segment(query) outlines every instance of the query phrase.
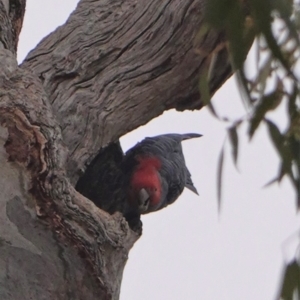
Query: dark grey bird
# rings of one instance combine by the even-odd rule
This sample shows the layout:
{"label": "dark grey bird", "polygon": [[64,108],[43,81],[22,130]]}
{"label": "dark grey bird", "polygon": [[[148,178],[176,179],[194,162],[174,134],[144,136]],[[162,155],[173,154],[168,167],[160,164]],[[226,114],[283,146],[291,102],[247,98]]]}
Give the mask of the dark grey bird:
{"label": "dark grey bird", "polygon": [[129,207],[133,210],[140,214],[144,214],[159,210],[174,202],[180,195],[185,187],[198,194],[197,190],[193,184],[190,173],[186,166],[181,143],[182,141],[202,136],[201,134],[191,133],[186,134],[166,134],[153,137],[148,137],[126,152],[123,164],[123,168],[127,181],[128,190],[127,199]]}

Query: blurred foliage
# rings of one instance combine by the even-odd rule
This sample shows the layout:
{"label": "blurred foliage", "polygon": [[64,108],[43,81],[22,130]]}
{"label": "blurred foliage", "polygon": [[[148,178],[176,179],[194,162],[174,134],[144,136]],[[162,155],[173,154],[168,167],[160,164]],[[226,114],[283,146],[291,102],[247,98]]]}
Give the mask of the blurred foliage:
{"label": "blurred foliage", "polygon": [[[267,185],[279,182],[286,176],[290,179],[296,193],[296,207],[300,210],[300,99],[299,94],[300,86],[299,82],[300,76],[300,42],[299,38],[300,28],[300,4],[298,0],[207,0],[204,18],[205,23],[195,40],[200,40],[211,32],[218,30],[224,31],[226,41],[223,46],[227,48],[232,67],[238,80],[238,85],[245,108],[246,114],[241,119],[230,121],[219,116],[210,101],[211,97],[209,91],[210,79],[213,73],[217,56],[221,47],[216,48],[207,59],[207,71],[200,75],[199,86],[202,99],[216,118],[229,123],[228,140],[231,146],[234,163],[237,165],[239,140],[238,128],[243,123],[247,123],[249,140],[253,137],[259,127],[262,123],[267,126],[270,138],[280,158],[278,173]],[[300,270],[298,252],[294,261],[285,267],[280,293],[277,298],[285,300],[300,299]],[[279,120],[270,119],[268,113],[277,109],[280,104],[285,105],[289,123],[285,130],[280,130]],[[224,145],[220,154],[218,170],[218,203],[220,209],[221,203],[222,174],[224,158]],[[247,66],[247,55],[252,45],[256,60],[251,61],[251,71]]]}
{"label": "blurred foliage", "polygon": [[284,271],[281,289],[280,288],[280,293],[277,299],[292,300],[299,300],[300,298],[300,266],[299,262],[295,259],[286,266]]}

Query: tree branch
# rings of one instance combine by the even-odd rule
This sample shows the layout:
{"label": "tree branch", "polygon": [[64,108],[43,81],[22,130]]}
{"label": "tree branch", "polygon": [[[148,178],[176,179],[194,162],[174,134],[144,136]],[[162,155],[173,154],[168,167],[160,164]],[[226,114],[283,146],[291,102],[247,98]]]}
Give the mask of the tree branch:
{"label": "tree branch", "polygon": [[[2,70],[10,70],[0,76],[1,87],[0,98],[0,124],[7,129],[7,136],[1,139],[6,140],[4,147],[8,156],[6,164],[11,165],[5,169],[15,169],[19,164],[23,178],[31,178],[24,190],[30,190],[32,197],[29,207],[26,197],[6,199],[6,206],[14,203],[13,215],[19,216],[16,207],[26,205],[26,210],[35,209],[36,215],[48,225],[51,232],[55,232],[55,238],[59,239],[59,244],[68,244],[63,263],[67,266],[65,272],[65,286],[63,290],[68,289],[70,284],[73,293],[77,294],[75,299],[92,299],[90,293],[97,291],[97,297],[104,299],[118,299],[123,270],[129,250],[137,239],[139,235],[130,230],[127,223],[121,214],[117,213],[111,216],[99,209],[90,201],[77,192],[67,179],[65,174],[66,150],[62,144],[60,128],[54,120],[47,96],[40,81],[33,74],[18,68],[16,62],[12,63],[10,52],[6,50],[1,50],[0,63]],[[42,243],[48,250],[40,256],[51,264],[50,277],[59,272],[60,265],[52,265],[51,256],[58,256],[48,249],[52,245],[53,241],[50,239]],[[24,231],[23,236],[28,239],[28,230],[38,233],[33,225],[32,229],[28,224],[16,219],[13,223]],[[38,273],[34,276],[23,277],[24,284],[29,290],[32,285],[32,280],[41,280]],[[4,170],[2,183],[6,185],[10,193],[15,193],[10,184],[11,178],[6,178]],[[56,285],[53,293],[46,299],[63,299],[62,295],[56,296],[59,289]],[[80,278],[74,278],[74,267],[79,263],[78,269],[85,275]],[[69,249],[77,249],[87,263],[87,267],[78,261],[78,253]],[[0,216],[1,227],[5,226],[11,228],[10,223],[6,225],[6,216]],[[15,259],[22,259],[23,251],[15,254]],[[14,269],[10,276],[15,277],[18,270]],[[89,284],[95,285],[93,289],[89,291]],[[28,263],[28,268],[32,262],[33,257]],[[87,283],[86,276],[92,280]],[[34,211],[31,218],[35,219]],[[1,204],[5,200],[1,197]],[[40,243],[40,238],[35,240]]]}
{"label": "tree branch", "polygon": [[0,22],[1,26],[0,39],[1,48],[7,49],[11,51],[16,54],[19,35],[22,27],[23,19],[25,11],[26,0],[0,0]]}
{"label": "tree branch", "polygon": [[[67,169],[73,185],[83,172],[86,166],[101,148],[133,129],[145,123],[169,109],[198,109],[202,107],[201,97],[198,93],[198,74],[206,67],[212,55],[220,44],[224,44],[224,33],[210,32],[195,46],[195,38],[203,22],[204,0],[159,0],[145,1],[128,0],[102,1],[82,0],[65,25],[60,27],[41,42],[28,56],[22,65],[23,69],[31,69],[39,76],[48,94],[55,113],[61,126],[65,143],[70,151]],[[224,46],[219,52],[210,86],[213,93],[232,74],[226,50]],[[195,47],[202,50],[196,55]]]}

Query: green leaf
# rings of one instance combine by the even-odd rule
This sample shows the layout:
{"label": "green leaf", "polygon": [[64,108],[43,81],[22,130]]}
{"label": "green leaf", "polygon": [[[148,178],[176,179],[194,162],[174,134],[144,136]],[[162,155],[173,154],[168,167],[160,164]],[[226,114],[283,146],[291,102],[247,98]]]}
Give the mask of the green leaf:
{"label": "green leaf", "polygon": [[265,184],[264,184],[263,188],[266,188],[272,185],[277,182],[278,182],[278,177],[276,177],[274,178]]}
{"label": "green leaf", "polygon": [[289,18],[290,18],[293,12],[293,7],[294,1],[292,0],[272,0],[272,3],[271,3],[274,9],[276,9],[284,19]]}
{"label": "green leaf", "polygon": [[299,9],[295,9],[294,14],[294,24],[297,32],[297,28],[299,31],[300,25],[300,11]]}
{"label": "green leaf", "polygon": [[202,102],[203,100],[204,105],[206,105],[213,115],[218,119],[220,119],[220,118],[216,112],[213,105],[212,106],[208,79],[208,69],[201,71],[199,82],[199,89],[201,97]]}
{"label": "green leaf", "polygon": [[220,153],[218,164],[218,168],[217,175],[218,173],[217,180],[217,190],[218,208],[219,213],[221,211],[221,207],[222,189],[222,176],[223,172],[224,156],[224,144]]}
{"label": "green leaf", "polygon": [[237,69],[241,68],[244,61],[254,39],[254,35],[251,30],[253,26],[246,27],[246,15],[244,9],[244,5],[242,5],[240,0],[209,0],[211,1],[206,1],[204,17],[205,22],[211,25],[212,28],[224,30],[226,34],[226,40],[228,41],[230,57],[232,63],[233,69],[237,70]]}
{"label": "green leaf", "polygon": [[228,129],[229,139],[232,149],[232,153],[233,159],[235,166],[237,166],[238,150],[238,145],[239,143],[237,131],[237,126],[239,126],[235,124],[235,125],[231,127]]}
{"label": "green leaf", "polygon": [[282,179],[286,174],[283,163],[281,163],[280,166],[278,175],[273,179],[266,183],[263,187],[264,188],[268,187],[276,182],[279,183],[280,183]]}
{"label": "green leaf", "polygon": [[265,92],[265,88],[268,77],[272,74],[272,70],[271,70],[273,59],[272,55],[269,55],[267,59],[265,60],[263,65],[260,68],[258,72],[260,72],[259,73],[254,83],[254,84],[257,88],[258,85],[260,87],[261,97],[264,92]]}
{"label": "green leaf", "polygon": [[253,114],[253,116],[250,123],[249,134],[250,139],[252,138],[261,121],[263,120],[267,112],[274,109],[278,106],[281,101],[283,97],[283,94],[278,87],[275,91],[270,94],[263,96],[263,97],[260,102],[257,106]]}
{"label": "green leaf", "polygon": [[282,153],[284,138],[284,137],[281,133],[276,125],[271,121],[267,119],[265,120],[268,127],[271,139],[274,145],[280,154]]}
{"label": "green leaf", "polygon": [[203,23],[200,29],[196,35],[195,39],[194,40],[194,48],[196,48],[196,53],[197,51],[197,47],[203,43],[203,40],[211,30],[211,26],[207,23]]}
{"label": "green leaf", "polygon": [[287,265],[284,271],[282,286],[280,291],[280,295],[281,299],[286,300],[293,300],[294,298],[294,293],[297,292],[299,298],[300,294],[300,268],[299,263],[295,260],[293,261]]}
{"label": "green leaf", "polygon": [[298,140],[292,136],[289,140],[289,143],[294,160],[299,168],[300,168],[300,140]]}
{"label": "green leaf", "polygon": [[216,112],[215,108],[214,107],[211,102],[210,102],[207,107],[208,107],[211,112],[216,118],[220,119],[220,118]]}
{"label": "green leaf", "polygon": [[293,136],[289,138],[289,143],[292,155],[293,156],[292,159],[294,163],[294,167],[296,167],[292,169],[295,171],[294,174],[294,184],[296,189],[297,197],[296,201],[297,203],[297,208],[300,209],[300,140],[297,139]]}
{"label": "green leaf", "polygon": [[274,9],[279,13],[281,17],[284,21],[290,33],[299,46],[300,43],[299,38],[297,31],[297,26],[296,24],[297,20],[292,18],[293,14],[296,17],[295,13],[297,13],[294,8],[294,1],[292,0],[273,0],[272,3]]}
{"label": "green leaf", "polygon": [[281,163],[279,172],[278,177],[278,182],[279,184],[286,173],[284,168],[284,164],[282,163]]}
{"label": "green leaf", "polygon": [[220,28],[224,27],[226,22],[229,18],[229,14],[230,15],[233,8],[236,4],[238,0],[210,0],[205,3],[205,20],[214,27],[216,28]]}
{"label": "green leaf", "polygon": [[294,82],[293,91],[288,100],[288,110],[290,119],[292,120],[297,113],[298,112],[296,103],[297,97],[299,93],[297,85],[297,82]]}
{"label": "green leaf", "polygon": [[258,28],[263,35],[267,43],[267,44],[273,55],[281,64],[289,75],[293,78],[296,78],[291,71],[290,66],[288,62],[285,58],[273,34],[272,29],[272,20],[273,22],[272,13],[274,7],[271,6],[272,1],[253,0],[248,3],[251,5],[251,10],[254,16],[254,19],[256,23]]}
{"label": "green leaf", "polygon": [[251,107],[253,102],[252,98],[251,93],[248,86],[248,81],[247,79],[243,68],[239,69],[241,70],[237,70],[236,74],[240,91],[242,98],[243,101],[244,99],[244,104],[246,108],[247,108]]}
{"label": "green leaf", "polygon": [[292,171],[292,155],[289,143],[286,142],[286,139],[284,135],[282,135],[278,128],[272,121],[268,120],[266,120],[266,122],[270,135],[272,141],[280,156],[285,175],[287,173],[295,186],[295,180]]}
{"label": "green leaf", "polygon": [[204,105],[208,105],[210,103],[211,99],[210,91],[209,89],[208,76],[208,72],[204,70],[205,71],[201,72],[199,82],[199,88],[201,96],[201,99],[204,104]]}

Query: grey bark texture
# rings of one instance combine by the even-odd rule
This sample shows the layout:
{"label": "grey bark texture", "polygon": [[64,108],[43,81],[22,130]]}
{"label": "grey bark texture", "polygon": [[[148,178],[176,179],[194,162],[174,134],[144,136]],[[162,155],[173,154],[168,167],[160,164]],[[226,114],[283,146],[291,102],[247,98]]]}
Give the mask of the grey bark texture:
{"label": "grey bark texture", "polygon": [[149,1],[125,0],[104,0],[98,1],[82,0],[65,25],[60,27],[53,33],[41,41],[37,48],[30,52],[22,66],[33,71],[42,81],[56,116],[61,126],[64,140],[70,152],[67,165],[68,174],[74,184],[86,166],[100,149],[124,134],[156,117],[168,109],[175,108],[180,110],[189,109],[201,109],[202,103],[198,91],[198,74],[207,67],[215,51],[220,52],[211,84],[213,92],[230,76],[231,70],[226,51],[223,34],[212,32],[199,41],[199,45],[195,45],[195,38],[203,21],[204,0],[155,0]]}
{"label": "grey bark texture", "polygon": [[25,9],[25,0],[0,0],[0,164],[0,187],[2,192],[0,196],[0,299],[118,299],[123,271],[130,250],[140,234],[131,230],[121,213],[108,214],[75,190],[74,185],[100,150],[124,134],[156,117],[168,109],[200,109],[203,105],[198,90],[198,75],[208,67],[214,54],[216,59],[210,82],[212,94],[232,74],[225,45],[226,41],[223,32],[210,32],[195,43],[195,38],[203,22],[204,0],[103,0],[99,1],[81,0],[67,22],[41,41],[19,67],[16,61],[16,47]]}

